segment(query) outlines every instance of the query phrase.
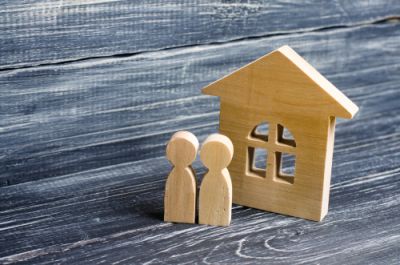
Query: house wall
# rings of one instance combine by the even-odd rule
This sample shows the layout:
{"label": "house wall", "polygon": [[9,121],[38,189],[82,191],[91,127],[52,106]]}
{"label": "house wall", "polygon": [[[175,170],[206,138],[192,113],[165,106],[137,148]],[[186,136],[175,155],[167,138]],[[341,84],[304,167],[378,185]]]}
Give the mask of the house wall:
{"label": "house wall", "polygon": [[322,211],[321,215],[324,216],[327,214],[329,206],[330,188],[331,179],[332,165],[334,147],[335,135],[336,118],[334,117],[329,117],[328,122],[328,126],[327,130],[328,138],[326,145],[326,147],[325,168],[324,175],[325,175],[323,187],[323,192]]}
{"label": "house wall", "polygon": [[[329,124],[329,119],[325,117],[312,117],[302,116],[294,111],[292,115],[260,109],[249,106],[239,106],[221,100],[220,132],[231,138],[235,148],[234,157],[229,167],[233,183],[233,199],[235,203],[261,209],[314,220],[321,220],[326,213],[323,206],[327,206],[329,195],[330,166],[325,163],[331,161],[327,156],[331,158],[332,152],[327,152],[327,147],[333,147],[331,144],[327,145]],[[295,177],[294,184],[278,182],[270,177],[248,176],[246,171],[248,143],[246,139],[254,127],[265,120],[271,123],[278,123],[288,128],[292,133],[296,142],[295,150],[296,160]],[[268,164],[267,169],[276,166],[273,164]],[[324,182],[324,175],[327,180]],[[272,129],[270,126],[270,134]]]}

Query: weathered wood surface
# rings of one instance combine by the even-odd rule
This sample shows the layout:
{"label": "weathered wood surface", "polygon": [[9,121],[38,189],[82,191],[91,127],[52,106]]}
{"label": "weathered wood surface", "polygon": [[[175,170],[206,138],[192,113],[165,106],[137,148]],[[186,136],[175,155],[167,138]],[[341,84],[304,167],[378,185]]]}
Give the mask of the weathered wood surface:
{"label": "weathered wood surface", "polygon": [[399,15],[400,9],[397,0],[375,1],[356,0],[310,1],[252,0],[248,1],[238,0],[231,1],[221,0],[193,1],[158,0],[147,1],[97,0],[83,1],[61,0],[50,1],[46,0],[28,0],[24,1],[0,1],[0,69],[68,61],[93,57],[129,54],[152,50],[159,50],[165,48],[220,42],[250,37],[312,30],[330,27],[342,27],[374,22]]}
{"label": "weathered wood surface", "polygon": [[[1,152],[0,185],[9,185],[44,178],[49,178],[121,163],[153,158],[164,155],[164,146],[173,132],[180,130],[190,130],[202,137],[207,133],[215,131],[218,125],[218,100],[201,94],[200,89],[208,83],[286,43],[292,46],[360,106],[360,115],[371,115],[376,111],[398,105],[396,85],[400,78],[398,74],[400,25],[396,23],[330,31],[252,40],[195,48],[186,48],[160,52],[148,53],[127,58],[98,59],[88,62],[5,71],[0,72],[0,84],[2,91],[0,148]],[[373,93],[394,93],[387,98],[378,97]],[[368,95],[379,101],[362,101]]]}
{"label": "weathered wood surface", "polygon": [[[219,44],[187,47],[142,53],[124,57],[108,57],[61,64],[0,71],[0,264],[258,264],[397,264],[400,260],[400,152],[399,148],[400,132],[400,22],[393,22],[249,39]],[[322,223],[318,223],[237,206],[233,210],[231,227],[222,228],[180,224],[175,225],[163,223],[163,193],[165,181],[171,167],[164,157],[165,145],[173,132],[184,129],[193,131],[202,142],[208,134],[216,131],[218,124],[218,99],[199,94],[203,86],[236,68],[284,44],[289,44],[361,107],[358,116],[350,122],[339,122],[336,135],[330,211]],[[22,52],[15,57],[19,63],[31,65],[33,61]],[[204,175],[205,168],[197,161],[194,166],[199,176]],[[80,57],[91,54],[88,48],[82,48]],[[13,53],[1,51],[1,60]],[[54,61],[75,57],[64,54]],[[15,51],[21,48],[22,43],[14,43]],[[365,21],[374,20],[374,15],[368,14]],[[395,12],[398,7],[394,4],[388,10]],[[10,30],[10,26],[0,23],[5,29]]]}
{"label": "weathered wood surface", "polygon": [[[163,158],[120,164],[79,173],[1,188],[1,255],[0,262],[5,264],[21,261],[33,264],[75,263],[86,264],[98,264],[103,261],[108,264],[169,264],[182,263],[191,264],[195,261],[202,264],[308,264],[366,264],[395,264],[400,256],[398,247],[400,243],[399,224],[400,201],[398,191],[400,187],[398,162],[400,158],[398,143],[400,134],[395,130],[400,121],[398,109],[361,117],[352,125],[342,125],[339,130],[334,163],[331,210],[322,224],[241,207],[234,207],[231,226],[227,228],[216,228],[194,225],[173,225],[162,222],[162,192],[169,165]],[[196,169],[203,174],[200,165],[196,164]],[[367,134],[362,133],[369,127],[373,127]]]}

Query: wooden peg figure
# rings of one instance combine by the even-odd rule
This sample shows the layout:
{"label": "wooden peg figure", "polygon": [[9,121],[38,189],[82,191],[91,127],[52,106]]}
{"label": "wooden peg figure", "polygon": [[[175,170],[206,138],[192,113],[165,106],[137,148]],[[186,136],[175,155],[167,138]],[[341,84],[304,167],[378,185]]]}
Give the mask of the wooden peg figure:
{"label": "wooden peg figure", "polygon": [[167,146],[166,153],[167,158],[174,166],[168,177],[165,188],[164,207],[164,221],[168,222],[191,223],[195,223],[196,199],[196,179],[191,164],[195,159],[198,151],[199,143],[195,135],[186,131],[181,131],[174,134],[171,138]]}
{"label": "wooden peg figure", "polygon": [[229,138],[220,134],[213,134],[208,137],[203,144],[200,153],[200,157],[202,162],[209,170],[207,174],[205,175],[200,188],[199,207],[199,223],[202,224],[218,226],[229,226],[231,219],[232,197],[232,184],[229,172],[227,168],[233,157],[233,145]]}

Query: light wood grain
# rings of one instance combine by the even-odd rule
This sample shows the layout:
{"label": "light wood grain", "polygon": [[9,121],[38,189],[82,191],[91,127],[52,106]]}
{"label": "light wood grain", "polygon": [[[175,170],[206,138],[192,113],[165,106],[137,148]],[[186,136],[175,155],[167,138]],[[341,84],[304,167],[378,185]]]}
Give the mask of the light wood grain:
{"label": "light wood grain", "polygon": [[192,168],[191,165],[196,158],[199,144],[196,136],[189,132],[185,131],[179,131],[172,136],[167,146],[166,152],[166,156],[173,166],[172,170],[168,176],[165,187],[164,206],[164,221],[168,222],[191,223],[195,223],[196,209],[196,193],[197,187],[195,173]]}
{"label": "light wood grain", "polygon": [[226,168],[230,163],[234,154],[233,144],[229,138],[220,134],[209,135],[202,145],[200,155],[201,160],[208,171],[204,177],[200,187],[199,204],[199,223],[201,224],[217,226],[228,226],[231,221],[232,195],[232,181],[228,169]]}
{"label": "light wood grain", "polygon": [[[328,212],[330,183],[334,143],[335,117],[352,118],[359,109],[356,105],[289,46],[282,47],[246,65],[205,87],[203,93],[220,97],[221,102],[220,123],[220,132],[232,139],[236,152],[233,161],[229,167],[233,179],[234,203],[264,210],[300,217],[320,222]],[[264,148],[268,155],[266,168],[262,170],[254,168],[254,148]],[[295,169],[293,176],[287,176],[280,172],[283,164],[282,159],[285,153],[293,153]],[[264,138],[256,136],[257,125],[264,122],[269,123],[269,132]],[[288,128],[293,134],[294,142],[290,145],[281,141],[284,128]]]}
{"label": "light wood grain", "polygon": [[203,44],[228,42],[249,37],[310,31],[330,27],[344,27],[370,23],[399,15],[400,9],[396,0],[376,1],[355,0],[350,2],[345,0],[329,1],[286,1],[272,0],[251,1],[244,3],[237,1],[207,0],[199,2],[191,1],[158,0],[146,1],[102,0],[98,1],[28,0],[30,1],[1,1],[0,6],[0,28],[2,34],[0,40],[0,69],[15,67],[25,67],[91,58],[112,56],[116,55],[121,56],[149,51],[154,51],[170,48]]}

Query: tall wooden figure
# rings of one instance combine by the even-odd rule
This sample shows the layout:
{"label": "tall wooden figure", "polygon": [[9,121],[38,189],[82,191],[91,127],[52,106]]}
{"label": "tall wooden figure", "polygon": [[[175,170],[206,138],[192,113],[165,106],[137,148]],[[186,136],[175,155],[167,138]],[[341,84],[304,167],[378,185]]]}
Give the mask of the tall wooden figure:
{"label": "tall wooden figure", "polygon": [[174,134],[171,138],[167,146],[166,153],[168,159],[174,166],[168,177],[166,184],[164,202],[164,221],[170,222],[189,223],[195,223],[196,199],[196,181],[194,172],[190,165],[195,159],[197,154],[199,143],[196,137],[192,133],[185,131],[181,131]]}
{"label": "tall wooden figure", "polygon": [[233,157],[233,145],[229,138],[220,134],[213,134],[208,137],[203,144],[200,153],[200,157],[202,162],[209,170],[205,176],[200,187],[199,208],[199,223],[202,224],[220,226],[229,226],[231,219],[232,197],[232,184],[229,172],[227,168]]}

